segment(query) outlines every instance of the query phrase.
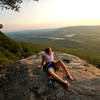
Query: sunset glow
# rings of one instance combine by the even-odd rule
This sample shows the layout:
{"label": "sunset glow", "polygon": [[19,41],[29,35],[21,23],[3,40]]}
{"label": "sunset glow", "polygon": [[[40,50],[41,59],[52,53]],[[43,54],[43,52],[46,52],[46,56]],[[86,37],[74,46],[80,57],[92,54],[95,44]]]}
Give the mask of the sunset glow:
{"label": "sunset glow", "polygon": [[40,0],[40,2],[33,2],[33,0],[27,1],[29,0],[25,0],[25,1],[22,5],[22,9],[21,7],[20,12],[8,11],[4,10],[0,10],[1,14],[0,15],[0,23],[3,24],[4,24],[4,31],[12,31],[16,30],[31,29],[49,28],[64,27],[70,26],[83,25],[100,25],[100,12],[99,14],[100,6],[100,0]]}

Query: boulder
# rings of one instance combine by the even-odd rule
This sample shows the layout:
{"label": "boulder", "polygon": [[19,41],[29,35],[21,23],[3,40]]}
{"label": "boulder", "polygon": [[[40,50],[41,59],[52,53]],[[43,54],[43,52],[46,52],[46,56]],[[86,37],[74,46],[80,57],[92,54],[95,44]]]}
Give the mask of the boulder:
{"label": "boulder", "polygon": [[63,53],[56,53],[55,59],[56,61],[60,59],[62,59],[66,65],[67,68],[74,78],[74,81],[70,81],[66,76],[63,70],[61,69],[57,70],[57,72],[61,74],[63,78],[64,79],[68,80],[71,86],[69,89],[60,83],[56,81],[53,82],[54,86],[54,88],[49,88],[48,85],[48,78],[45,72],[43,72],[43,70],[38,69],[39,64],[40,66],[41,60],[41,53],[34,55],[25,59],[20,60],[12,64],[10,64],[6,66],[0,66],[0,74],[5,73],[6,75],[5,77],[1,77],[0,80],[0,100],[100,100],[100,69],[99,69],[83,60],[75,56],[69,54]]}

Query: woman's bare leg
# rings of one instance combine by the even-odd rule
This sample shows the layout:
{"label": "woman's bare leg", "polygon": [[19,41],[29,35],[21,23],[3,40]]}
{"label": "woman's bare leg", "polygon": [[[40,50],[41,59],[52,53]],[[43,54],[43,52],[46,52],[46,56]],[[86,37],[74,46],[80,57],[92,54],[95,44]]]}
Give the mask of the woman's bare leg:
{"label": "woman's bare leg", "polygon": [[54,78],[63,83],[67,85],[68,89],[70,87],[69,82],[68,84],[67,80],[64,80],[56,74],[55,73],[53,68],[49,68],[48,71]]}
{"label": "woman's bare leg", "polygon": [[71,79],[69,80],[73,80],[73,78],[66,67],[66,65],[62,62],[64,61],[59,60],[56,64],[57,69],[58,68],[61,67],[66,73],[66,75]]}

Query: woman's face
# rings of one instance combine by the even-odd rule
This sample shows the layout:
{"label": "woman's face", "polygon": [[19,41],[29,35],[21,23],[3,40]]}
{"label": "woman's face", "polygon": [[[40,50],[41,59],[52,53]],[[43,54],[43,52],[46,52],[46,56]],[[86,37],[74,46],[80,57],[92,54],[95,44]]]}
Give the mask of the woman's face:
{"label": "woman's face", "polygon": [[51,54],[52,50],[51,48],[47,53],[49,56]]}

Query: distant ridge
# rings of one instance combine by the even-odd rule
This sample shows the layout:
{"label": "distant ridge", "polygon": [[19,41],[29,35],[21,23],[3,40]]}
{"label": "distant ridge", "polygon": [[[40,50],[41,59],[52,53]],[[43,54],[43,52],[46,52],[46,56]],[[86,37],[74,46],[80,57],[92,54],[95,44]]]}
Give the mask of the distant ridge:
{"label": "distant ridge", "polygon": [[87,28],[92,27],[100,27],[100,25],[79,25],[75,26],[69,26],[61,27],[53,28],[49,28],[37,29],[32,29],[20,30],[8,32],[5,33],[11,33],[18,32],[31,31],[46,31],[50,30],[48,31],[60,29],[71,28],[76,28],[83,27],[84,28],[89,27]]}

